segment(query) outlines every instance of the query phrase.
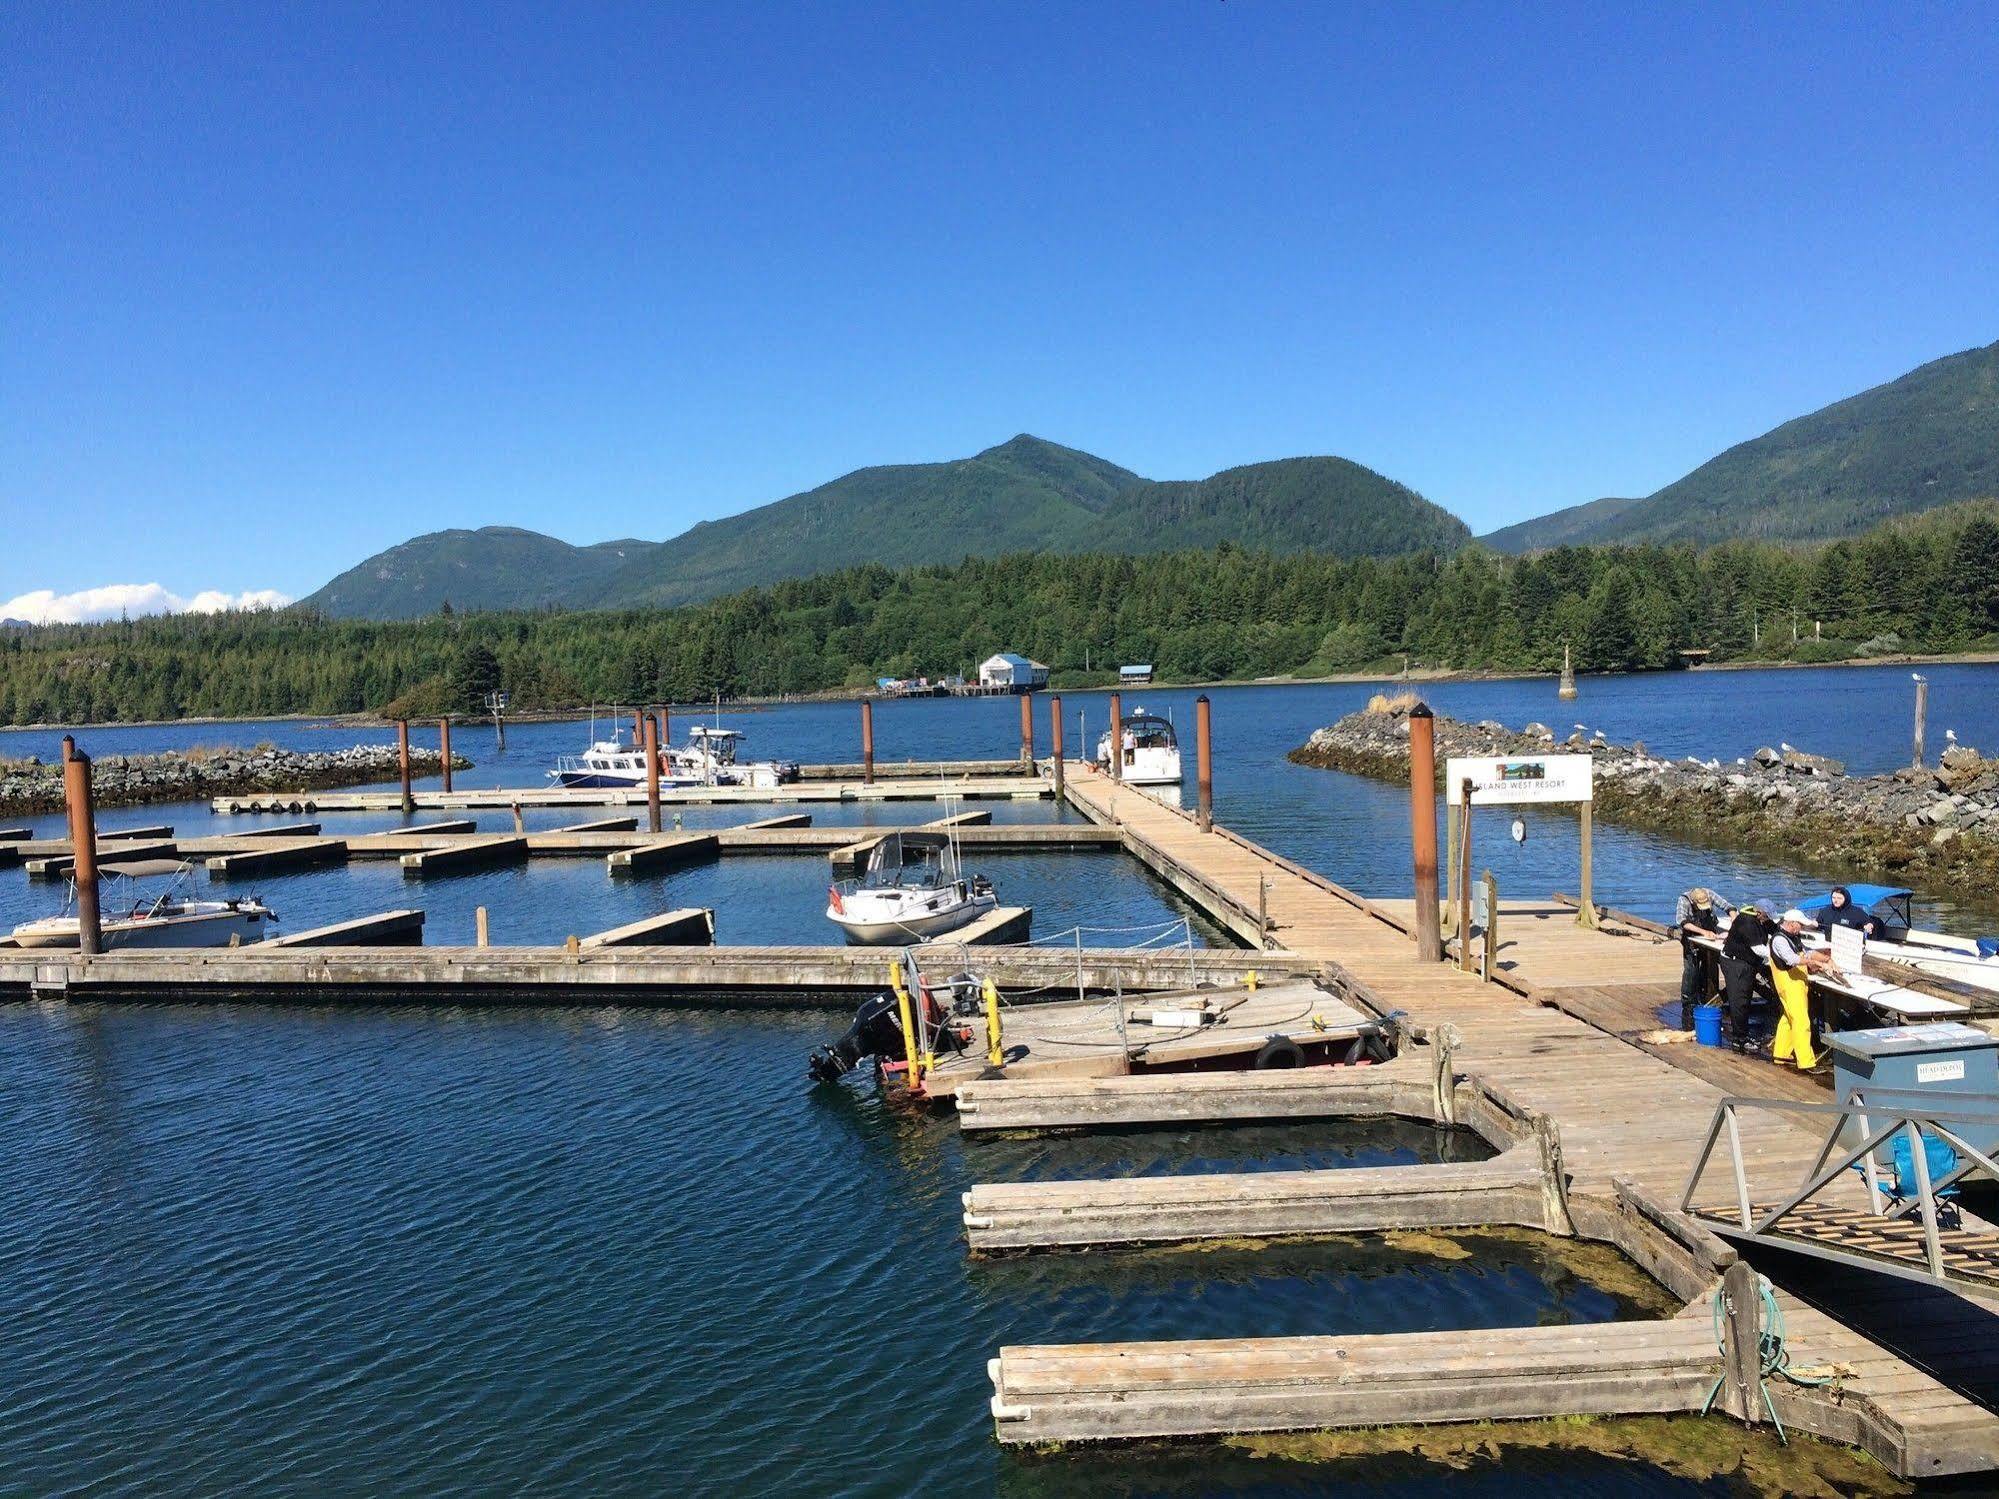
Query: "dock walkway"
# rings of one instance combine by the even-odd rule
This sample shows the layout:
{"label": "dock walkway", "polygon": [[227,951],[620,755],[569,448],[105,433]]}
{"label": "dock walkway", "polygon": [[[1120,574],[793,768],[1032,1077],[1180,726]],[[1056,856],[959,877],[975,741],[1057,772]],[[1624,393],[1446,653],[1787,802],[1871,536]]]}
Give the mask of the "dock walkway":
{"label": "dock walkway", "polygon": [[[1420,960],[1404,923],[1389,910],[1219,828],[1203,833],[1192,817],[1087,766],[1071,765],[1066,776],[1066,798],[1094,821],[1121,827],[1164,858],[1152,865],[1191,900],[1213,909],[1215,894],[1236,912],[1262,912],[1267,941],[1352,976],[1359,993],[1424,1025],[1456,1027],[1458,1072],[1557,1122],[1571,1194],[1612,1198],[1621,1179],[1664,1201],[1677,1201],[1724,1089],[1563,1009],[1447,966]],[[1866,1336],[1782,1293],[1793,1366],[1840,1366],[1851,1371],[1833,1389],[1774,1385],[1785,1422],[1867,1448],[1902,1476],[1927,1477],[1999,1467],[1999,1416]],[[1661,955],[1615,933],[1578,929],[1571,916],[1564,930],[1547,929],[1550,969],[1557,937],[1563,953],[1558,966],[1596,988],[1631,981],[1657,986]],[[1815,1155],[1818,1141],[1787,1123],[1744,1119],[1744,1151],[1753,1164],[1795,1181]],[[1998,1356],[1985,1338],[1958,1342],[1937,1361],[1956,1386],[1991,1386]],[[1000,1410],[1019,1390],[1007,1382],[995,1398],[1002,1440],[1032,1440]],[[1101,1370],[1143,1344],[1098,1347]],[[1990,1311],[1965,1302],[1964,1326],[1989,1325]],[[1007,1350],[1022,1370],[1046,1350]],[[1127,1434],[1147,1434],[1136,1417]]]}

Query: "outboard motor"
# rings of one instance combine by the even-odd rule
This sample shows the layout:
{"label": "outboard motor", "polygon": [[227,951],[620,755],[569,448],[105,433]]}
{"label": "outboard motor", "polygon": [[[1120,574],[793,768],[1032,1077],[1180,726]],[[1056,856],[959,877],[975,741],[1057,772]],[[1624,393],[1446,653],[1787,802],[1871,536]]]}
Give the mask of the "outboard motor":
{"label": "outboard motor", "polygon": [[878,993],[861,1004],[848,1031],[837,1041],[817,1048],[810,1056],[808,1068],[811,1077],[819,1081],[836,1081],[854,1068],[863,1056],[894,1055],[903,1041],[895,998],[887,993]]}

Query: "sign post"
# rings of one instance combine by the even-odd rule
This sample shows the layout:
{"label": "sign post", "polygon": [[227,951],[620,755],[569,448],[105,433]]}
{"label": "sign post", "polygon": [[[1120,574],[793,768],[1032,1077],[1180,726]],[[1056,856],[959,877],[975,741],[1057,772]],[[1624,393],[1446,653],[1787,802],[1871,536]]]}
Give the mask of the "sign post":
{"label": "sign post", "polygon": [[1541,804],[1579,804],[1581,848],[1580,896],[1577,923],[1590,929],[1598,925],[1592,895],[1592,809],[1594,760],[1590,755],[1554,754],[1486,757],[1451,757],[1447,763],[1446,787],[1449,804],[1458,808],[1461,819],[1456,864],[1461,884],[1458,905],[1461,966],[1469,966],[1469,898],[1462,886],[1469,883],[1470,855],[1470,812],[1472,805]]}

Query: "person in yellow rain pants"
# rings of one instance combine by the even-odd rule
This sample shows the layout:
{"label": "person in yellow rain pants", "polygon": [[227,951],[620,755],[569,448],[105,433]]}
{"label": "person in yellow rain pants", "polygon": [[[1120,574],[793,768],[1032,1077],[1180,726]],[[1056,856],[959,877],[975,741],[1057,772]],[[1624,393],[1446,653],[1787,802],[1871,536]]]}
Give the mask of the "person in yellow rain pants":
{"label": "person in yellow rain pants", "polygon": [[1774,1061],[1792,1061],[1800,1071],[1812,1071],[1819,1060],[1813,1046],[1809,1005],[1809,974],[1829,967],[1830,955],[1825,950],[1806,952],[1802,935],[1808,919],[1803,912],[1794,908],[1785,912],[1768,948],[1772,978],[1781,1012],[1774,1036],[1771,1055]]}

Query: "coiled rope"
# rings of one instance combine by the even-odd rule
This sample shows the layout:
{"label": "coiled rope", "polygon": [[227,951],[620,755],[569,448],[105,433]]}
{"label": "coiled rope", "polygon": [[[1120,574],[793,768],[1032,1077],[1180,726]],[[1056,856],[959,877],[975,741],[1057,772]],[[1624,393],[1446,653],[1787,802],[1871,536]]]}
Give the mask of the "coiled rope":
{"label": "coiled rope", "polygon": [[[1781,1442],[1788,1446],[1788,1437],[1771,1397],[1768,1381],[1774,1376],[1804,1387],[1832,1385],[1836,1376],[1816,1377],[1792,1369],[1786,1340],[1784,1312],[1768,1278],[1760,1274],[1756,1278],[1758,1301],[1758,1391]],[[1712,1298],[1712,1314],[1717,1347],[1724,1359],[1724,1371],[1714,1382],[1700,1411],[1708,1415],[1725,1382],[1728,1347],[1729,1300],[1726,1285],[1717,1288]]]}

